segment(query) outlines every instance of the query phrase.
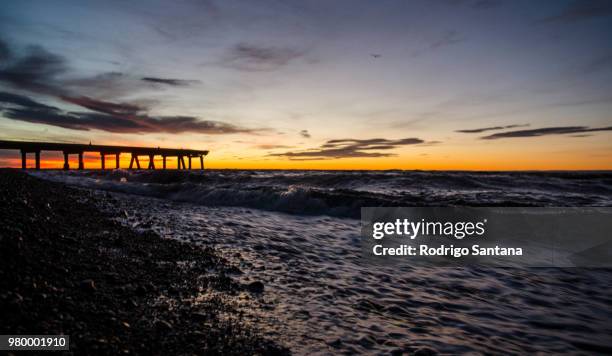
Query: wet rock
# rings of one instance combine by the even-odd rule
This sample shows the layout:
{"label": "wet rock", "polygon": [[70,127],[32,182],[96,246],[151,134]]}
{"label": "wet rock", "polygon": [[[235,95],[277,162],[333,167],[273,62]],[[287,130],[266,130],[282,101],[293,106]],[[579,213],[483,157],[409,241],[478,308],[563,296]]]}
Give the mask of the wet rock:
{"label": "wet rock", "polygon": [[264,289],[264,285],[262,282],[258,281],[253,281],[255,282],[248,283],[246,287],[249,292],[254,293],[260,294],[258,293],[263,293]]}
{"label": "wet rock", "polygon": [[133,299],[128,299],[125,301],[125,305],[130,307],[135,308],[139,306],[139,304]]}
{"label": "wet rock", "polygon": [[206,313],[200,312],[192,312],[191,315],[192,319],[199,321],[205,321],[208,319],[208,315]]}
{"label": "wet rock", "polygon": [[341,339],[337,339],[333,341],[328,343],[328,345],[334,348],[340,348],[342,345],[342,341]]}
{"label": "wet rock", "polygon": [[136,289],[135,291],[136,295],[141,296],[143,296],[147,294],[147,288],[143,285],[139,285]]}
{"label": "wet rock", "polygon": [[369,337],[368,336],[364,336],[357,340],[357,343],[367,349],[371,349],[372,345],[374,345],[374,341]]}
{"label": "wet rock", "polygon": [[12,298],[10,301],[11,304],[18,305],[22,303],[24,299],[19,293],[14,293]]}
{"label": "wet rock", "polygon": [[164,320],[157,320],[155,324],[155,327],[159,330],[168,331],[173,329],[173,328],[172,324]]}
{"label": "wet rock", "polygon": [[80,288],[88,292],[93,292],[97,290],[94,280],[90,279],[84,279],[86,280],[82,280],[79,284]]}

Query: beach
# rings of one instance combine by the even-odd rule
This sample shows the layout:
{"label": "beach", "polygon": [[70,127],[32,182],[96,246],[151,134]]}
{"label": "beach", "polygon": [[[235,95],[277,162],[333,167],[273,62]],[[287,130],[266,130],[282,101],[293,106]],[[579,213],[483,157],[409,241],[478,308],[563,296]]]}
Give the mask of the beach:
{"label": "beach", "polygon": [[97,207],[101,203],[112,204],[112,197],[67,187],[63,184],[44,181],[15,170],[3,170],[0,174],[0,218],[2,222],[0,237],[0,309],[2,334],[19,334],[70,335],[70,354],[287,354],[288,350],[266,338],[256,329],[257,325],[244,319],[238,311],[238,303],[247,304],[261,292],[259,284],[243,285],[231,277],[241,270],[223,258],[213,249],[162,238],[151,232],[135,232],[112,219],[117,216],[101,212]]}
{"label": "beach", "polygon": [[[416,267],[408,265],[372,266],[361,259],[358,212],[354,208],[360,204],[350,197],[386,204],[411,204],[406,196],[422,197],[415,205],[435,204],[431,197],[442,197],[462,204],[536,206],[565,204],[605,205],[609,200],[609,173],[567,174],[477,174],[414,172],[376,172],[357,174],[337,172],[210,171],[206,172],[133,172],[120,170],[75,172],[47,171],[31,174],[62,185],[67,183],[90,208],[98,211],[136,239],[133,246],[168,245],[187,246],[188,251],[208,251],[222,261],[221,265],[240,272],[222,270],[214,278],[225,276],[226,286],[212,288],[220,303],[231,303],[244,322],[259,333],[258,345],[269,345],[275,353],[287,350],[295,354],[439,354],[611,353],[612,347],[609,341],[612,299],[608,295],[612,273],[609,269],[547,268],[502,268],[472,267],[456,268]],[[192,307],[164,289],[175,283],[176,275],[155,273],[153,283],[161,286],[151,293],[186,311],[188,321]],[[183,250],[165,257],[171,266],[184,265]],[[185,314],[169,320],[175,329],[185,321]],[[196,288],[195,280],[183,279],[185,288]],[[508,188],[517,179],[531,183]],[[427,177],[429,184],[412,185],[423,177]],[[181,335],[185,330],[177,329],[173,335]],[[28,177],[39,184],[52,184]],[[77,281],[91,277],[83,273]],[[358,188],[339,190],[338,186]],[[445,182],[447,189],[438,188]]]}

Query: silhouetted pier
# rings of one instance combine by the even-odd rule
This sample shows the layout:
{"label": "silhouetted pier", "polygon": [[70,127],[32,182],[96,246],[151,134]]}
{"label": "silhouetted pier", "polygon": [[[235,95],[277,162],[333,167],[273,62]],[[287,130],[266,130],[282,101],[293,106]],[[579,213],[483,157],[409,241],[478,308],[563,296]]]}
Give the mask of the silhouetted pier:
{"label": "silhouetted pier", "polygon": [[[166,162],[168,157],[177,157],[177,169],[192,169],[192,158],[199,158],[200,164],[200,169],[204,169],[204,157],[210,152],[205,150],[175,149],[171,148],[127,146],[100,145],[84,144],[42,142],[12,141],[6,141],[0,140],[0,149],[13,150],[20,150],[21,154],[22,168],[26,170],[27,156],[28,153],[34,153],[35,159],[35,168],[40,170],[40,159],[42,151],[58,151],[63,152],[64,158],[64,162],[63,169],[70,169],[69,164],[69,155],[74,154],[78,155],[78,169],[85,169],[83,157],[85,152],[95,152],[100,154],[101,166],[101,170],[106,168],[105,160],[107,156],[114,156],[115,160],[115,168],[120,169],[120,154],[131,154],[131,158],[129,169],[133,169],[135,164],[137,169],[141,169],[139,157],[146,156],[149,158],[148,169],[156,169],[154,160],[155,156],[162,156],[162,170],[167,168]],[[185,163],[185,158],[188,158],[188,167]]]}

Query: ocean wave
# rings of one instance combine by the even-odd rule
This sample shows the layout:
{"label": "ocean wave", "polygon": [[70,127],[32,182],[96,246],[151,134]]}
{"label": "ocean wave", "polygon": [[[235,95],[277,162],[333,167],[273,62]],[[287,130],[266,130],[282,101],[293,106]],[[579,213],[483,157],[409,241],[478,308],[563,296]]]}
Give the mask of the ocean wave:
{"label": "ocean wave", "polygon": [[360,208],[366,206],[612,206],[612,172],[482,172],[373,171],[240,171],[236,170],[200,171],[145,171],[111,170],[105,171],[47,171],[34,174],[47,178],[85,187],[154,197],[211,206],[240,206],[296,214],[319,215],[359,218]]}

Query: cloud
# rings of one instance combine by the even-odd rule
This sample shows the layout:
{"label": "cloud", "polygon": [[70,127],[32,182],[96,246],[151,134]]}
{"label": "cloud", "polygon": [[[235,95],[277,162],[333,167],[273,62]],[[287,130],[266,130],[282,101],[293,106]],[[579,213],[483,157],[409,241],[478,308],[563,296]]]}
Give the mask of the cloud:
{"label": "cloud", "polygon": [[11,119],[32,123],[50,125],[75,130],[87,131],[91,129],[97,129],[112,132],[138,132],[138,125],[130,121],[101,114],[91,113],[69,113],[63,112],[57,109],[53,110],[39,110],[24,108],[13,108],[11,109],[3,109],[2,113],[4,117]]}
{"label": "cloud", "polygon": [[305,138],[311,138],[311,134],[307,131],[309,130],[301,130],[300,133],[301,136]]}
{"label": "cloud", "polygon": [[249,71],[270,71],[286,65],[293,60],[302,56],[304,52],[296,49],[287,47],[265,46],[261,46],[244,43],[240,43],[229,49],[223,61],[222,65],[240,70]]}
{"label": "cloud", "polygon": [[152,88],[159,88],[163,85],[178,87],[191,85],[197,83],[197,80],[187,80],[146,76],[140,77],[117,72],[107,72],[94,75],[78,77],[71,73],[68,63],[65,57],[50,52],[39,46],[33,46],[27,47],[22,55],[17,56],[12,53],[19,53],[11,49],[7,42],[0,39],[0,83],[4,83],[16,89],[58,97],[74,97],[82,95],[116,98],[126,94],[132,94],[139,90],[148,90]]}
{"label": "cloud", "polygon": [[[63,57],[53,54],[38,46],[31,46],[26,49],[25,55],[15,59],[6,61],[6,64],[0,66],[0,82],[5,82],[17,88],[28,90],[33,92],[51,94],[64,93],[64,88],[58,82],[58,77],[67,72],[67,64]],[[11,54],[6,43],[0,40],[1,46],[5,47],[4,52]]]}
{"label": "cloud", "polygon": [[432,49],[437,49],[446,46],[462,42],[464,40],[460,36],[458,32],[454,30],[451,30],[444,32],[440,38],[436,39],[430,43],[429,48]]}
{"label": "cloud", "polygon": [[49,52],[38,46],[28,47],[23,56],[13,57],[9,46],[0,39],[0,56],[9,58],[0,65],[0,82],[23,91],[44,95],[91,110],[91,112],[68,111],[39,103],[26,96],[9,93],[0,93],[0,113],[7,118],[33,123],[45,124],[75,130],[90,130],[94,129],[117,133],[176,133],[189,132],[209,134],[256,133],[265,129],[250,129],[218,121],[204,120],[191,116],[152,116],[148,114],[148,108],[135,104],[96,99],[91,96],[80,94],[90,92],[105,92],[120,95],[128,89],[133,90],[146,85],[150,87],[150,82],[163,83],[169,85],[184,85],[187,81],[149,77],[138,79],[115,72],[101,74],[85,78],[65,78],[69,71],[66,60],[62,57]]}
{"label": "cloud", "polygon": [[498,133],[482,137],[480,138],[488,140],[506,138],[529,137],[536,137],[550,135],[573,134],[577,134],[602,131],[612,131],[612,126],[596,128],[591,128],[584,126],[567,126],[563,127],[551,127],[528,130],[521,130]]}
{"label": "cloud", "polygon": [[75,104],[91,110],[112,115],[137,115],[146,109],[132,104],[122,103],[116,103],[98,100],[83,96],[77,97],[62,96],[61,99],[69,103]]}
{"label": "cloud", "polygon": [[217,121],[203,120],[190,116],[150,116],[141,112],[142,108],[133,105],[100,101],[85,97],[74,98],[68,97],[65,100],[87,108],[96,112],[68,112],[55,107],[42,104],[27,97],[15,94],[0,92],[0,113],[5,117],[10,119],[33,123],[50,125],[69,129],[86,131],[94,129],[116,133],[175,133],[191,132],[205,134],[255,133],[262,130],[244,128],[234,125]]}
{"label": "cloud", "polygon": [[25,96],[4,92],[0,92],[0,107],[2,107],[2,104],[10,104],[23,107],[34,109],[46,109],[51,110],[56,108],[39,103]]}
{"label": "cloud", "polygon": [[0,61],[6,61],[10,58],[12,54],[9,47],[7,43],[5,43],[0,37]]}
{"label": "cloud", "polygon": [[425,142],[419,145],[421,147],[432,146],[437,145],[442,143],[442,141],[427,141],[429,142]]}
{"label": "cloud", "polygon": [[512,128],[525,127],[529,126],[529,124],[512,124],[514,125],[500,126],[489,127],[473,129],[467,129],[457,130],[454,132],[465,133],[481,133],[486,131],[490,131],[508,129]]}
{"label": "cloud", "polygon": [[163,84],[173,86],[187,86],[198,83],[200,82],[197,80],[190,80],[178,79],[166,78],[148,77],[144,77],[140,80],[147,82],[158,84]]}
{"label": "cloud", "polygon": [[259,144],[261,145],[256,145],[255,148],[260,149],[266,150],[281,149],[288,149],[293,147],[291,146],[284,145],[268,144]]}
{"label": "cloud", "polygon": [[542,19],[541,22],[556,23],[573,23],[584,20],[588,20],[593,18],[609,16],[612,15],[612,2],[608,0],[574,0],[565,7],[559,14]]}
{"label": "cloud", "polygon": [[393,140],[378,138],[374,139],[337,139],[328,141],[320,147],[303,151],[291,151],[280,153],[269,154],[269,156],[281,157],[285,157],[291,160],[318,160],[348,158],[356,158],[360,157],[367,158],[388,157],[396,155],[388,152],[371,152],[374,151],[388,151],[403,146],[427,143],[423,140],[418,138],[408,138]]}

